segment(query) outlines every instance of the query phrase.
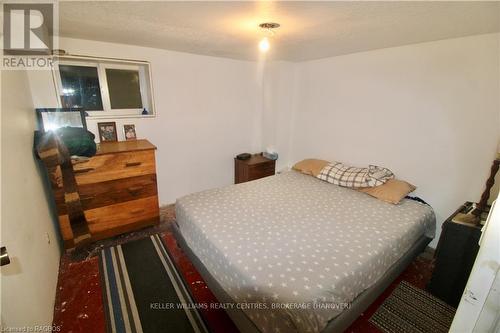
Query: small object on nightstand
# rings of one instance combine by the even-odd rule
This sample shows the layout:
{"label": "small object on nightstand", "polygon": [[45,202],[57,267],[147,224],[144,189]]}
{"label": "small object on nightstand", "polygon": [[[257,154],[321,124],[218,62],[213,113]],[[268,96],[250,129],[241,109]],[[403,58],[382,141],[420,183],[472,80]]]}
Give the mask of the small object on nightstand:
{"label": "small object on nightstand", "polygon": [[470,213],[474,208],[475,204],[468,202],[463,205],[443,223],[442,230],[438,245],[435,254],[435,267],[428,289],[432,294],[452,306],[457,307],[473,266],[479,247],[478,243],[481,235],[481,226],[474,223],[468,223]]}
{"label": "small object on nightstand", "polygon": [[247,160],[242,160],[238,158],[241,154],[234,158],[235,164],[235,184],[241,183],[262,178],[264,177],[271,176],[275,174],[275,167],[276,161],[265,158],[261,153],[252,155]]}
{"label": "small object on nightstand", "polygon": [[277,160],[278,158],[278,153],[274,152],[263,152],[263,156],[271,160]]}
{"label": "small object on nightstand", "polygon": [[236,159],[241,160],[246,160],[250,159],[251,155],[252,154],[246,153],[242,153],[238,155],[237,154]]}

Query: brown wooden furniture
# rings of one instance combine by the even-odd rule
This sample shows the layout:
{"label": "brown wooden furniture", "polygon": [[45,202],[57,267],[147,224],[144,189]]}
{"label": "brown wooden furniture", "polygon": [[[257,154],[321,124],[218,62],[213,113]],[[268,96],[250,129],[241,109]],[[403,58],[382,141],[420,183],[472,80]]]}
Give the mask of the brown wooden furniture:
{"label": "brown wooden furniture", "polygon": [[[101,143],[96,155],[87,160],[79,161],[73,161],[73,167],[80,197],[91,235],[91,241],[106,238],[147,226],[159,223],[159,205],[158,201],[155,160],[155,153],[156,147],[146,140],[137,140],[135,141],[126,141]],[[72,232],[65,203],[60,171],[59,167],[55,173],[49,176],[58,212],[60,228],[65,248],[70,248],[74,246]]]}
{"label": "brown wooden furniture", "polygon": [[495,182],[495,177],[499,169],[500,165],[500,160],[498,156],[497,157],[493,162],[492,167],[491,165],[490,175],[486,183],[486,187],[483,193],[475,211],[472,213],[478,217],[477,221],[478,225],[480,221],[480,217],[487,205],[490,195],[491,190]]}
{"label": "brown wooden furniture", "polygon": [[275,175],[275,167],[276,161],[265,158],[262,154],[253,154],[250,159],[244,160],[239,160],[236,158],[234,159],[235,163],[235,184],[241,183],[265,177]]}

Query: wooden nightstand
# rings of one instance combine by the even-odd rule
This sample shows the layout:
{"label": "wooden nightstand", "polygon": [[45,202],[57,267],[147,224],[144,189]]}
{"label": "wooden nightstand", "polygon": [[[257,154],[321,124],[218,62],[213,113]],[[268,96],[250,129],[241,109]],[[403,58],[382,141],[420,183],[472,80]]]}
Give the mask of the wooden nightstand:
{"label": "wooden nightstand", "polygon": [[456,222],[452,219],[459,213],[463,213],[469,210],[472,206],[472,202],[468,202],[463,205],[444,222],[442,226],[442,231],[435,254],[435,268],[430,282],[427,289],[435,296],[452,306],[457,307],[473,266],[479,247],[478,243],[480,238],[482,225],[478,225]]}
{"label": "wooden nightstand", "polygon": [[275,174],[275,165],[276,161],[265,158],[262,154],[253,154],[250,159],[244,160],[239,160],[236,158],[234,159],[235,163],[235,184],[241,183],[262,178],[264,177],[271,176]]}

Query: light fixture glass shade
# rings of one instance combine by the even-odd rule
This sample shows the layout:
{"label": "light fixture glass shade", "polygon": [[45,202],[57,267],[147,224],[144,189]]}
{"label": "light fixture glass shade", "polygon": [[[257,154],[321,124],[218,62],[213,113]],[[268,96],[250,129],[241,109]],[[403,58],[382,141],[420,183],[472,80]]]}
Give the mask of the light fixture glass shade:
{"label": "light fixture glass shade", "polygon": [[264,37],[259,43],[259,50],[264,53],[268,51],[270,47],[270,45],[269,41],[267,37]]}

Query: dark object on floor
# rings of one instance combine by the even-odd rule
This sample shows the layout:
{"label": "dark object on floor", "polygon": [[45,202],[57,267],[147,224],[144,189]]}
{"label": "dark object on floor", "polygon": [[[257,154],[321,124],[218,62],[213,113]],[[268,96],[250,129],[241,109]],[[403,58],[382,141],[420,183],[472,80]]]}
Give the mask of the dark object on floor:
{"label": "dark object on floor", "polygon": [[100,269],[104,287],[103,296],[108,332],[126,332],[125,327],[131,327],[133,331],[156,332],[208,332],[191,296],[175,267],[172,259],[168,254],[159,235],[155,235],[150,237],[105,249],[100,253]]}
{"label": "dark object on floor", "polygon": [[453,217],[464,210],[470,203],[466,203],[443,223],[442,227],[442,231],[436,251],[436,263],[432,278],[428,287],[428,291],[445,302],[453,306],[458,306],[479,249],[478,241],[481,235],[481,225],[457,223],[453,221]]}
{"label": "dark object on floor", "polygon": [[241,160],[236,157],[234,160],[235,164],[235,184],[237,184],[253,180],[259,179],[264,177],[271,176],[275,174],[275,167],[276,161],[265,158],[261,153],[257,154],[251,155],[251,157],[245,160]]}
{"label": "dark object on floor", "polygon": [[374,324],[385,333],[398,333],[402,332],[409,333],[436,332],[448,332],[456,310],[445,303],[422,290],[417,288],[403,280],[388,298],[384,302],[370,319],[370,322]]}

